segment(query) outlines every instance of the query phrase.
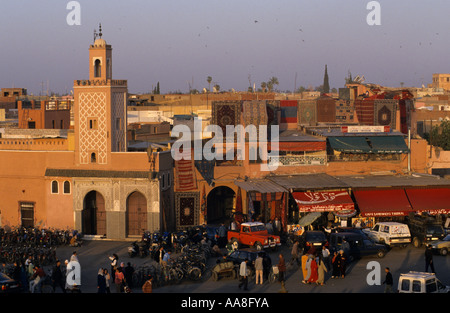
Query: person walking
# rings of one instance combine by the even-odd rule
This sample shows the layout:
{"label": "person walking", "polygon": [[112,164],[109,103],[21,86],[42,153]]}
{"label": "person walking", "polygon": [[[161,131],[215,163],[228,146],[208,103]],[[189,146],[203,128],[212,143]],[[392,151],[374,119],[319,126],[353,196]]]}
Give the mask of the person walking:
{"label": "person walking", "polygon": [[103,269],[103,273],[105,280],[105,290],[107,294],[109,294],[111,293],[110,286],[111,277],[107,269]]}
{"label": "person walking", "polygon": [[312,283],[316,283],[318,279],[318,265],[316,260],[317,259],[312,256],[310,264],[310,275],[308,280],[308,284]]}
{"label": "person walking", "polygon": [[111,264],[111,273],[112,279],[114,282],[116,270],[118,266],[118,260],[119,258],[117,254],[114,254],[108,258],[111,260],[110,266]]}
{"label": "person walking", "polygon": [[217,244],[219,247],[220,248],[224,248],[227,242],[227,230],[224,224],[225,223],[221,223],[221,224],[218,229],[218,239]]}
{"label": "person walking", "polygon": [[61,264],[60,260],[57,260],[55,265],[52,270],[52,274],[51,277],[53,292],[55,292],[57,286],[60,287],[63,293],[66,293],[64,278],[64,276],[61,269]]}
{"label": "person walking", "polygon": [[281,288],[280,292],[283,293],[287,293],[287,291],[285,287],[285,281],[286,267],[285,260],[282,254],[279,254],[279,262],[277,266],[278,267],[279,275],[279,281],[281,284]]}
{"label": "person walking", "polygon": [[133,277],[134,271],[135,271],[133,266],[132,266],[130,262],[127,262],[127,266],[124,269],[124,275],[126,280],[129,287],[129,288],[133,288]]}
{"label": "person walking", "polygon": [[316,283],[319,285],[323,286],[324,285],[325,277],[325,273],[328,271],[327,268],[326,264],[322,256],[319,255],[318,260],[318,278]]}
{"label": "person walking", "polygon": [[391,293],[393,289],[393,277],[390,271],[390,269],[391,268],[387,267],[385,269],[386,274],[385,279],[383,283],[384,285],[385,283],[385,288],[384,292],[387,293]]}
{"label": "person walking", "polygon": [[247,263],[248,263],[248,259],[245,259],[240,265],[240,272],[239,270],[240,278],[240,282],[238,286],[240,290],[241,289],[243,285],[244,289],[242,290],[248,290],[248,279],[249,271]]}
{"label": "person walking", "polygon": [[328,271],[331,267],[330,266],[330,252],[326,246],[323,246],[322,249],[322,254],[321,258],[323,261],[323,262],[327,269]]}
{"label": "person walking", "polygon": [[123,292],[124,285],[126,281],[123,273],[118,267],[116,270],[114,281],[114,282],[116,286],[116,292],[119,293]]}
{"label": "person walking", "polygon": [[307,269],[306,265],[308,260],[308,255],[305,253],[304,252],[301,258],[302,272],[303,277],[302,282],[305,283],[306,283],[307,277]]}
{"label": "person walking", "polygon": [[425,272],[428,272],[428,268],[430,267],[432,273],[435,273],[435,269],[433,259],[432,247],[431,245],[427,245],[425,252]]}
{"label": "person walking", "polygon": [[264,268],[263,263],[263,259],[260,253],[258,255],[255,261],[255,267],[256,281],[255,283],[256,285],[261,284],[262,286],[263,282],[263,272]]}
{"label": "person walking", "polygon": [[291,250],[291,259],[290,264],[291,266],[294,262],[294,261],[296,262],[298,266],[300,266],[299,253],[299,248],[298,250],[299,244],[298,240],[295,240],[295,241]]}
{"label": "person walking", "polygon": [[332,259],[332,274],[331,278],[333,278],[333,279],[339,276],[339,260],[338,262],[339,254],[336,252],[334,252]]}
{"label": "person walking", "polygon": [[308,253],[305,266],[306,270],[306,275],[303,281],[302,282],[306,284],[308,284],[309,280],[311,276],[311,263],[313,256],[309,254]]}
{"label": "person walking", "polygon": [[104,272],[102,268],[100,268],[98,272],[97,279],[97,293],[106,293],[106,280],[104,274]]}
{"label": "person walking", "polygon": [[338,262],[339,273],[343,279],[344,277],[345,279],[346,269],[346,262],[347,260],[345,255],[344,250],[340,250],[337,260]]}

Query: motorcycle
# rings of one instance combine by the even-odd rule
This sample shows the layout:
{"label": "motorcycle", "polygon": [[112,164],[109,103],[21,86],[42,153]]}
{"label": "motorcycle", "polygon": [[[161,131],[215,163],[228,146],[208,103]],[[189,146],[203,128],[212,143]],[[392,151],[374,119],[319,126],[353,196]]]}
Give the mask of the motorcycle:
{"label": "motorcycle", "polygon": [[130,258],[132,258],[136,256],[139,252],[140,247],[138,245],[136,241],[132,243],[131,247],[128,248],[128,254]]}

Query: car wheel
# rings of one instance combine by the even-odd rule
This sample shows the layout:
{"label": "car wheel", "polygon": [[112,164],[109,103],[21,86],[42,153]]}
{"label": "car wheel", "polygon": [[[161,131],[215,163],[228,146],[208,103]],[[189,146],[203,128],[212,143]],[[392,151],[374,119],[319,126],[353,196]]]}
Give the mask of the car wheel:
{"label": "car wheel", "polygon": [[261,243],[259,242],[255,242],[254,247],[257,251],[259,251],[263,250],[263,247]]}
{"label": "car wheel", "polygon": [[380,249],[377,253],[377,257],[379,258],[383,258],[385,255],[385,251],[381,250]]}
{"label": "car wheel", "polygon": [[447,248],[443,248],[440,250],[440,254],[443,256],[447,256],[448,252],[448,249]]}
{"label": "car wheel", "polygon": [[214,281],[218,281],[218,273],[216,272],[212,272],[212,280]]}
{"label": "car wheel", "polygon": [[420,248],[422,245],[421,240],[418,238],[416,236],[413,240],[413,244],[415,248]]}

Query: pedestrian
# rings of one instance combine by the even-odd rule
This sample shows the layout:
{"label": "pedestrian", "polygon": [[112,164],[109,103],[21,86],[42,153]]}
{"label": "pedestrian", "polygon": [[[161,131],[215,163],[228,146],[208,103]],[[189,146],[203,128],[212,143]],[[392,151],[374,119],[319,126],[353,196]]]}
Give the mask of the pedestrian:
{"label": "pedestrian", "polygon": [[343,279],[344,277],[345,279],[346,269],[346,261],[347,261],[346,257],[344,253],[344,250],[340,250],[337,260],[338,260],[339,273]]}
{"label": "pedestrian", "polygon": [[155,259],[158,264],[160,264],[160,266],[162,266],[163,258],[165,254],[165,252],[163,246],[160,246],[158,251],[155,255]]}
{"label": "pedestrian", "polygon": [[344,256],[347,257],[349,256],[350,249],[350,245],[346,239],[344,238],[343,237],[341,248],[342,251],[343,249]]}
{"label": "pedestrian", "polygon": [[306,283],[307,277],[307,268],[308,254],[304,253],[303,254],[301,258],[302,270],[303,279],[302,280],[303,283]]}
{"label": "pedestrian", "polygon": [[331,278],[333,278],[333,279],[339,276],[339,271],[340,271],[339,267],[339,263],[338,258],[339,258],[339,254],[335,251],[332,258],[332,274]]}
{"label": "pedestrian", "polygon": [[298,240],[295,240],[295,241],[292,248],[291,253],[292,258],[291,259],[290,264],[292,265],[294,261],[296,262],[299,267],[300,263],[299,256],[299,251],[298,246],[299,248],[299,244]]}
{"label": "pedestrian", "polygon": [[432,246],[430,245],[431,244],[427,245],[425,252],[425,272],[428,272],[428,269],[430,266],[432,274],[433,273],[435,273],[435,270],[433,260]]}
{"label": "pedestrian", "polygon": [[269,220],[268,224],[267,222],[266,224],[266,228],[268,232],[269,235],[272,235],[274,232],[273,228],[273,224],[272,220]]}
{"label": "pedestrian", "polygon": [[110,285],[111,277],[107,269],[103,269],[103,273],[105,280],[105,289],[107,294],[111,293],[110,289]]}
{"label": "pedestrian", "polygon": [[245,259],[240,265],[239,276],[240,274],[240,282],[238,286],[240,290],[241,289],[243,285],[244,289],[242,290],[248,290],[248,277],[249,273],[248,264],[248,259]]}
{"label": "pedestrian", "polygon": [[281,222],[278,217],[276,217],[273,223],[274,234],[276,235],[280,235],[281,233],[282,227]]}
{"label": "pedestrian", "polygon": [[125,278],[123,272],[118,268],[117,267],[115,274],[114,282],[116,286],[116,292],[119,293],[123,292],[124,285],[125,281]]}
{"label": "pedestrian", "polygon": [[318,275],[317,284],[322,286],[324,285],[325,277],[325,273],[328,271],[327,268],[326,264],[322,256],[319,255],[318,260]]}
{"label": "pedestrian", "polygon": [[142,288],[142,292],[145,293],[152,293],[152,283],[153,279],[152,275],[149,275],[147,281],[143,284]]}
{"label": "pedestrian", "polygon": [[311,276],[311,263],[313,256],[311,254],[307,254],[307,258],[305,266],[306,270],[306,275],[303,281],[302,282],[306,284],[308,284]]}
{"label": "pedestrian", "polygon": [[327,269],[328,271],[330,268],[330,252],[326,246],[324,245],[322,248],[322,254],[321,259],[322,257],[323,262]]}
{"label": "pedestrian", "polygon": [[74,261],[79,263],[78,256],[77,258],[77,253],[75,250],[70,258],[70,262]]}
{"label": "pedestrian", "polygon": [[307,282],[310,284],[311,283],[316,283],[318,279],[318,265],[315,257],[313,256],[312,256],[310,264],[310,274],[309,278]]}
{"label": "pedestrian", "polygon": [[57,264],[53,267],[52,272],[51,278],[52,282],[53,292],[55,292],[57,286],[60,287],[63,293],[66,293],[64,278],[64,276],[61,269],[61,264],[60,260],[57,260],[56,263]]}
{"label": "pedestrian", "polygon": [[217,245],[218,243],[219,248],[221,248],[225,247],[227,240],[227,230],[224,224],[225,223],[221,223],[221,224],[218,229],[218,240]]}
{"label": "pedestrian", "polygon": [[263,259],[260,253],[258,255],[255,261],[255,267],[256,281],[255,283],[256,285],[261,284],[262,286],[263,282],[263,272],[264,268],[263,263]]}
{"label": "pedestrian", "polygon": [[129,287],[130,288],[134,287],[133,286],[133,280],[134,268],[129,261],[128,263],[127,261],[127,265],[124,269],[124,275],[126,280]]}
{"label": "pedestrian", "polygon": [[102,268],[100,268],[98,272],[97,279],[97,293],[106,293],[106,280],[104,274],[104,272]]}
{"label": "pedestrian", "polygon": [[385,283],[385,288],[384,292],[387,293],[391,293],[393,289],[392,290],[393,284],[393,277],[390,271],[390,269],[391,268],[387,267],[385,269],[386,274],[385,279],[383,283],[384,285]]}
{"label": "pedestrian", "polygon": [[286,266],[284,258],[282,254],[280,252],[279,257],[279,262],[277,266],[278,267],[279,275],[279,281],[281,284],[281,288],[280,292],[283,293],[287,293],[287,291],[285,287],[285,280]]}
{"label": "pedestrian", "polygon": [[114,253],[113,255],[108,258],[111,260],[110,266],[111,265],[111,277],[114,282],[116,270],[118,266],[118,259],[119,259],[118,255]]}

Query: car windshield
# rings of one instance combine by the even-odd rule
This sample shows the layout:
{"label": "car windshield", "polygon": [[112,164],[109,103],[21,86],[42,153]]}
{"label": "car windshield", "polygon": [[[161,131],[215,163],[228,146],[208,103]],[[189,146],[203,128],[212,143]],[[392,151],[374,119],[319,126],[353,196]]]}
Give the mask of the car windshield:
{"label": "car windshield", "polygon": [[257,225],[255,226],[251,226],[251,232],[255,232],[267,230],[266,229],[264,225]]}
{"label": "car windshield", "polygon": [[306,237],[308,241],[321,241],[325,239],[325,235],[323,233],[317,232],[313,232],[315,233],[307,233]]}
{"label": "car windshield", "polygon": [[444,234],[443,228],[440,226],[428,226],[427,229],[427,234],[432,235],[440,235]]}
{"label": "car windshield", "polygon": [[12,279],[8,276],[2,273],[0,273],[0,281],[8,281]]}

